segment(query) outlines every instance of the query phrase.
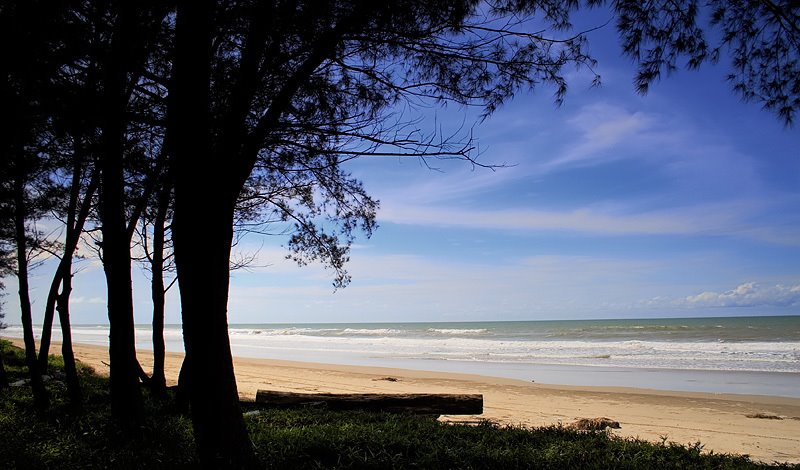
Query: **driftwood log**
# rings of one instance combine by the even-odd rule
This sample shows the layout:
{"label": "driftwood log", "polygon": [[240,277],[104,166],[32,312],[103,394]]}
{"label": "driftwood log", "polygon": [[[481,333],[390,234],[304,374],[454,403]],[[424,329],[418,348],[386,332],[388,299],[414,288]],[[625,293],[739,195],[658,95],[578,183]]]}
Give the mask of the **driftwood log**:
{"label": "driftwood log", "polygon": [[288,408],[306,406],[318,406],[333,410],[357,410],[368,411],[401,412],[424,415],[474,415],[483,413],[483,396],[479,394],[341,394],[319,393],[300,393],[258,390],[256,397],[257,405],[279,408]]}

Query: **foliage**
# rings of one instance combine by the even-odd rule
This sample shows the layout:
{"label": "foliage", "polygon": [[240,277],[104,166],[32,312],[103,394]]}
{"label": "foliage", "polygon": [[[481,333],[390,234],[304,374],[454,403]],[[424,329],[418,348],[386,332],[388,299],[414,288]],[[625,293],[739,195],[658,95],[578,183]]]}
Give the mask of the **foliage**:
{"label": "foliage", "polygon": [[[264,468],[462,468],[466,469],[489,468],[696,468],[719,469],[796,468],[788,465],[765,465],[756,463],[743,456],[702,453],[702,445],[683,446],[670,443],[654,444],[639,440],[618,438],[607,434],[578,432],[555,426],[531,430],[485,424],[475,426],[443,424],[434,420],[405,415],[326,411],[317,409],[301,409],[288,411],[266,410],[247,418],[248,430]],[[52,380],[47,383],[53,395],[53,406],[46,412],[35,412],[28,387],[13,387],[0,392],[0,468],[197,468],[190,421],[176,412],[170,401],[146,400],[144,424],[135,434],[123,434],[111,418],[107,379],[96,375],[88,367],[80,366],[80,377],[87,396],[83,410],[70,407],[65,388],[58,380],[61,373],[59,358],[51,357]],[[23,352],[2,341],[3,352],[12,381],[25,377]]]}
{"label": "foliage", "polygon": [[[760,102],[765,109],[775,113],[787,125],[791,125],[800,106],[800,3],[793,0],[712,0],[701,6],[697,0],[678,2],[667,0],[649,2],[627,1],[614,2],[624,52],[635,60],[639,67],[636,83],[638,91],[645,93],[652,82],[657,81],[664,72],[668,74],[676,69],[679,60],[685,59],[687,68],[696,68],[706,61],[717,62],[727,52],[730,57],[731,70],[726,77],[734,91],[745,100]],[[703,22],[706,18],[710,27],[704,27]]]}
{"label": "foliage", "polygon": [[[124,433],[111,416],[107,378],[97,376],[89,367],[79,366],[81,384],[85,392],[85,400],[82,409],[75,409],[70,403],[66,387],[60,380],[63,375],[63,361],[51,356],[50,360],[51,380],[46,383],[52,396],[51,407],[45,411],[35,411],[29,387],[11,387],[0,393],[0,468],[191,468],[195,460],[189,419],[173,412],[163,402],[148,401],[146,417],[140,429],[134,433]],[[26,375],[23,352],[3,341],[3,351],[10,382],[23,379]]]}

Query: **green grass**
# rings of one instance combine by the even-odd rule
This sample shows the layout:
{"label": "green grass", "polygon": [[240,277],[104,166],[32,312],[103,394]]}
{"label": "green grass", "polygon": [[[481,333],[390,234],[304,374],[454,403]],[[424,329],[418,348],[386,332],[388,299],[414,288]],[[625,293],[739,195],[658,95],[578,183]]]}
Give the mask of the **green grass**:
{"label": "green grass", "polygon": [[[264,468],[408,468],[431,469],[599,468],[642,469],[698,468],[715,469],[800,468],[800,466],[758,464],[743,456],[702,453],[702,445],[682,446],[669,443],[654,444],[638,440],[618,438],[604,433],[581,433],[559,427],[550,427],[533,430],[484,424],[476,426],[442,424],[433,420],[403,415],[299,409],[290,411],[266,410],[246,418],[252,440]],[[54,402],[48,412],[36,413],[28,387],[16,387],[0,392],[0,468],[115,468],[197,468],[190,419],[175,412],[170,402],[153,401],[146,392],[146,418],[144,426],[134,433],[123,433],[114,424],[109,411],[107,381],[83,366],[80,371],[86,399],[83,408],[77,412],[68,405],[64,386],[57,381],[60,371],[54,362],[54,380],[47,383]],[[25,377],[22,353],[5,344],[4,357],[12,382]]]}

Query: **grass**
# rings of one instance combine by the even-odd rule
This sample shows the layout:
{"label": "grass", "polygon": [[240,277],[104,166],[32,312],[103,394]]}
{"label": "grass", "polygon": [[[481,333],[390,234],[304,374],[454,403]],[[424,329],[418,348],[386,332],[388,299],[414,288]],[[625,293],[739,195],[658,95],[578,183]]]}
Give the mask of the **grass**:
{"label": "grass", "polygon": [[[754,462],[744,456],[704,453],[700,444],[689,446],[619,438],[602,432],[580,432],[560,427],[549,427],[532,430],[484,424],[475,426],[443,424],[433,420],[404,415],[329,411],[312,409],[299,409],[290,411],[264,410],[246,417],[251,437],[264,468],[343,468],[498,469],[537,468],[568,469],[576,468],[665,469],[676,468],[735,469],[773,468],[800,468],[786,464],[767,465]],[[73,468],[194,468],[198,467],[189,418],[176,412],[170,402],[154,400],[145,392],[146,423],[134,433],[123,433],[113,422],[109,409],[107,380],[85,367],[79,368],[86,402],[80,411],[70,408],[65,389],[59,380],[59,361],[53,357],[53,380],[48,382],[53,404],[47,412],[35,412],[28,387],[13,387],[0,392],[0,469]],[[11,382],[25,377],[22,352],[6,343],[3,352]]]}

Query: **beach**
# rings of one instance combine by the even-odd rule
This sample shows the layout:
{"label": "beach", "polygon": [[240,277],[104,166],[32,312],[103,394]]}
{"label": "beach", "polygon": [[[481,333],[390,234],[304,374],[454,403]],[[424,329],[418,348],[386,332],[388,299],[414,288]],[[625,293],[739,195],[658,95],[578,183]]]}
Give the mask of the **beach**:
{"label": "beach", "polygon": [[[459,373],[437,372],[381,367],[342,365],[237,357],[234,361],[239,393],[242,399],[253,400],[258,389],[300,392],[363,393],[425,393],[484,394],[484,414],[477,416],[441,417],[446,421],[477,421],[483,419],[502,424],[529,426],[568,425],[580,418],[606,417],[619,422],[621,427],[610,432],[623,437],[636,437],[655,442],[667,441],[682,444],[702,443],[704,451],[746,454],[755,460],[800,463],[800,398],[753,395],[665,391],[620,387],[574,386],[537,383],[521,380]],[[77,359],[102,374],[108,374],[108,352],[105,346],[76,344],[74,348]],[[183,355],[169,351],[166,360],[166,375],[170,384],[176,382]],[[137,355],[146,371],[152,367],[152,351],[140,350]]]}

